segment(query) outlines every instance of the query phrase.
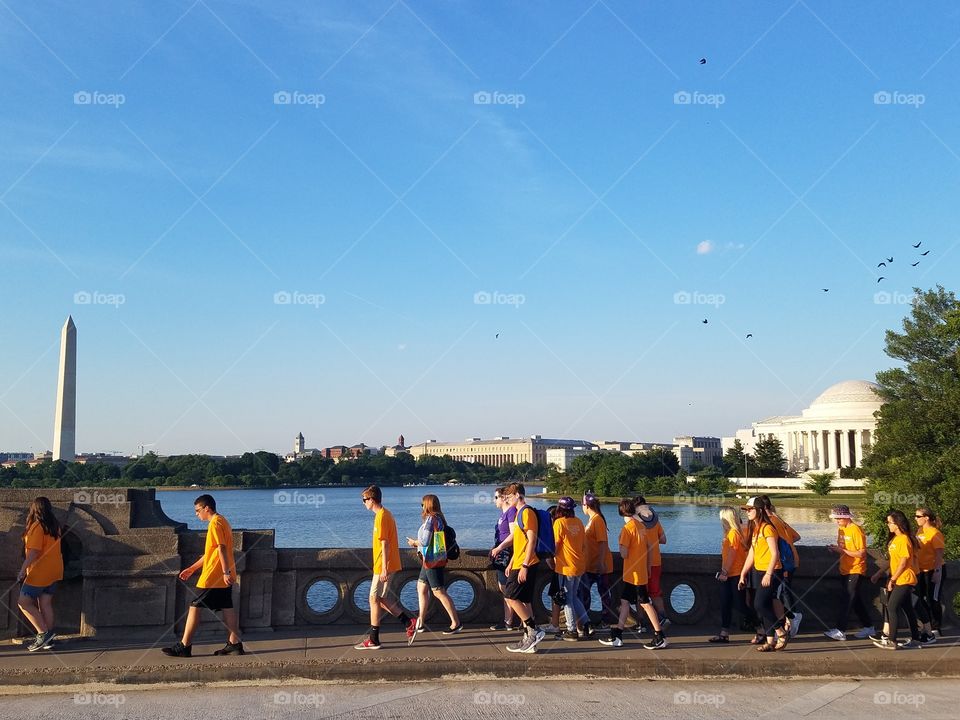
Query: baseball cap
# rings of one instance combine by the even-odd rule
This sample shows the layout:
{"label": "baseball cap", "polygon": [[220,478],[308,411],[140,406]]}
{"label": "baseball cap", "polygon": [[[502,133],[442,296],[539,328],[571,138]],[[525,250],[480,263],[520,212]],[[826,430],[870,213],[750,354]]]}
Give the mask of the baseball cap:
{"label": "baseball cap", "polygon": [[762,507],[762,503],[759,497],[755,496],[751,496],[741,508],[745,510],[749,508],[758,508]]}
{"label": "baseball cap", "polygon": [[572,497],[565,496],[560,498],[558,502],[558,507],[564,510],[575,510],[575,502]]}
{"label": "baseball cap", "polygon": [[589,492],[583,495],[583,501],[582,499],[583,504],[588,504],[596,501],[597,497],[593,493]]}
{"label": "baseball cap", "polygon": [[830,519],[852,519],[851,511],[847,505],[837,505],[832,508],[830,515]]}

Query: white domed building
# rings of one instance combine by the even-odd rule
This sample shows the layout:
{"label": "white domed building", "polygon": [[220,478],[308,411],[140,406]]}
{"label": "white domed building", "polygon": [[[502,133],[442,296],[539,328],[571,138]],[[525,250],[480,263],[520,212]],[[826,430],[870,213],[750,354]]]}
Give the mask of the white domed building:
{"label": "white domed building", "polygon": [[724,438],[723,447],[725,451],[731,447],[735,439],[739,439],[748,453],[752,453],[756,442],[769,436],[777,437],[781,442],[787,462],[787,470],[791,472],[818,471],[837,471],[842,467],[860,467],[871,445],[877,422],[874,413],[883,405],[876,384],[868,381],[848,380],[833,385],[822,393],[798,416],[773,416],[752,424],[752,428],[738,431],[735,437]]}

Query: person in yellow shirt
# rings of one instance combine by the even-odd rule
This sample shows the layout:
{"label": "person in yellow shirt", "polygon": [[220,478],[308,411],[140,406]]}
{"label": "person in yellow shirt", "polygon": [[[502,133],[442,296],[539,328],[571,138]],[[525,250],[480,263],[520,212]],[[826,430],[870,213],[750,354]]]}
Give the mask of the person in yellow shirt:
{"label": "person in yellow shirt", "polygon": [[646,649],[662,649],[668,647],[668,642],[664,635],[656,610],[649,595],[647,587],[650,570],[650,556],[648,550],[648,540],[642,523],[636,518],[637,508],[635,500],[631,498],[623,498],[619,504],[618,511],[624,522],[619,539],[619,546],[623,567],[623,586],[618,624],[610,628],[610,638],[600,638],[600,644],[613,647],[623,647],[622,635],[632,604],[643,609],[654,631],[653,639],[642,646]]}
{"label": "person in yellow shirt", "polygon": [[416,618],[411,617],[394,601],[392,587],[394,577],[401,569],[398,534],[395,520],[391,512],[382,505],[382,490],[376,485],[366,488],[361,494],[361,499],[365,507],[375,514],[372,545],[373,557],[373,574],[369,595],[371,626],[366,637],[353,648],[359,650],[381,650],[379,634],[381,614],[383,610],[398,618],[405,629],[408,638],[417,631]]}
{"label": "person in yellow shirt", "polygon": [[762,622],[762,630],[760,634],[766,638],[766,642],[758,644],[757,651],[766,652],[785,649],[789,641],[789,634],[783,629],[784,619],[774,611],[773,601],[781,582],[781,565],[778,543],[779,538],[761,498],[755,496],[748,499],[746,504],[740,508],[746,512],[750,523],[751,544],[740,575],[738,591],[746,587],[748,574],[752,573],[755,591],[754,607]]}
{"label": "person in yellow shirt", "polygon": [[244,655],[245,651],[241,642],[237,612],[233,606],[233,587],[237,580],[232,529],[226,518],[217,513],[215,499],[207,493],[196,498],[194,506],[198,519],[208,523],[203,557],[179,573],[179,578],[185,582],[197,571],[202,571],[196,586],[200,592],[191,603],[181,640],[172,647],[162,648],[164,654],[175,657],[192,657],[191,641],[200,621],[200,610],[205,608],[215,612],[222,612],[223,623],[228,628],[228,638],[225,647],[216,651],[213,655]]}
{"label": "person in yellow shirt", "polygon": [[916,536],[918,542],[917,549],[918,581],[915,591],[918,599],[916,608],[918,617],[923,627],[920,641],[927,645],[935,643],[939,634],[942,621],[942,608],[940,593],[944,578],[944,562],[945,542],[937,515],[929,507],[921,507],[916,510],[914,515],[918,528]]}
{"label": "person in yellow shirt", "polygon": [[665,627],[669,625],[670,621],[667,617],[661,588],[662,560],[660,545],[665,545],[667,540],[664,530],[655,511],[646,501],[644,497],[640,496],[634,498],[637,508],[637,518],[643,525],[647,541],[650,558],[650,573],[647,585],[649,594],[656,610],[661,625]]}
{"label": "person in yellow shirt", "polygon": [[801,539],[801,535],[777,514],[776,509],[768,495],[762,495],[758,497],[763,502],[769,518],[775,529],[779,538],[785,540],[789,547],[793,562],[792,568],[782,557],[781,581],[780,589],[774,599],[774,606],[777,614],[785,617],[785,628],[792,638],[797,636],[803,616],[802,612],[797,609],[798,601],[792,589],[793,574],[799,568],[800,560],[795,543]]}
{"label": "person in yellow shirt", "polygon": [[591,604],[591,587],[596,584],[601,605],[601,621],[599,626],[617,624],[618,613],[613,604],[610,592],[610,575],[613,570],[612,553],[609,546],[608,530],[599,500],[594,494],[588,492],[583,496],[582,509],[587,518],[585,536],[586,570],[580,584],[581,601],[589,615]]}
{"label": "person in yellow shirt", "polygon": [[[917,582],[915,567],[915,560],[917,549],[917,539],[912,535],[906,516],[899,510],[891,509],[886,516],[888,531],[889,576],[885,585],[886,595],[885,603],[886,617],[888,628],[885,635],[870,638],[876,647],[886,650],[896,650],[900,647],[909,648],[920,647],[920,639],[916,615],[912,602],[912,591]],[[898,622],[900,609],[905,614],[912,639],[901,646],[897,642]],[[872,581],[876,583],[883,577],[884,572],[882,568],[872,576]]]}
{"label": "person in yellow shirt", "polygon": [[581,520],[575,516],[575,502],[572,497],[564,496],[558,501],[556,518],[553,525],[556,548],[554,563],[556,572],[564,590],[566,599],[564,610],[566,618],[566,630],[560,638],[567,641],[574,641],[586,639],[593,634],[587,613],[580,598],[579,585],[586,568],[585,539],[585,528]]}
{"label": "person in yellow shirt", "polygon": [[503,498],[512,507],[516,508],[516,519],[511,523],[513,538],[513,556],[507,576],[507,582],[504,589],[504,595],[511,608],[522,623],[524,634],[520,641],[507,647],[508,652],[532,654],[536,652],[536,647],[546,635],[545,631],[537,626],[534,619],[532,606],[540,560],[536,552],[539,527],[538,513],[525,502],[525,489],[522,483],[512,483],[505,488]]}
{"label": "person in yellow shirt", "polygon": [[729,643],[729,631],[731,626],[733,605],[736,604],[738,610],[745,618],[749,618],[751,614],[746,605],[746,589],[738,588],[739,577],[747,556],[749,541],[745,535],[740,516],[734,508],[729,506],[720,508],[719,515],[722,530],[721,551],[721,567],[715,578],[720,582],[721,602],[721,628],[718,634],[707,641],[713,643]]}
{"label": "person in yellow shirt", "polygon": [[862,627],[854,636],[859,639],[865,639],[874,634],[875,630],[861,592],[862,582],[867,570],[867,545],[865,533],[860,526],[854,523],[849,507],[845,505],[838,505],[833,507],[830,518],[835,520],[838,528],[837,543],[826,547],[829,551],[839,555],[839,570],[847,599],[846,603],[838,603],[839,611],[837,622],[834,627],[824,632],[826,636],[839,641],[845,641],[849,614],[853,609]]}
{"label": "person in yellow shirt", "polygon": [[55,624],[53,597],[57,584],[63,577],[63,565],[61,551],[62,529],[54,513],[49,499],[41,495],[32,501],[26,514],[24,538],[25,557],[17,578],[21,586],[17,605],[37,632],[37,637],[26,647],[30,652],[54,648]]}

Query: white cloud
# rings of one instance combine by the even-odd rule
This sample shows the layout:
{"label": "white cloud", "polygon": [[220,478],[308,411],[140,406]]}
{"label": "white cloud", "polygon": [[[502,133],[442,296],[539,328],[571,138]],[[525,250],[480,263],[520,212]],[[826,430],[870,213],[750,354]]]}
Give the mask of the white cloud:
{"label": "white cloud", "polygon": [[705,255],[710,253],[714,248],[712,241],[707,240],[699,242],[697,246],[696,251],[698,255]]}

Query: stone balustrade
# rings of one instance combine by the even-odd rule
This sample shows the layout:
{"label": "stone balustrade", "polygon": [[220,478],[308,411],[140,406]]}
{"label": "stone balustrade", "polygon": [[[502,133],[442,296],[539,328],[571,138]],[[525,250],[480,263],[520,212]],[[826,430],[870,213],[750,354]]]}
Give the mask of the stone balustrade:
{"label": "stone balustrade", "polygon": [[[43,489],[68,531],[64,538],[65,576],[56,595],[58,631],[100,638],[157,639],[181,627],[194,589],[178,579],[178,572],[203,554],[204,531],[192,531],[164,515],[153,489],[98,488],[89,490]],[[366,596],[371,573],[371,549],[275,548],[273,530],[234,530],[239,580],[234,597],[244,631],[295,630],[330,624],[366,624],[369,620]],[[664,554],[663,589],[669,615],[675,623],[715,629],[719,624],[718,555]],[[22,532],[27,507],[39,490],[0,488],[0,587],[5,588],[0,616],[0,639],[27,633],[17,606],[17,573],[23,558]],[[502,619],[502,599],[484,550],[467,550],[447,568],[448,589],[457,599],[462,622],[489,624]],[[845,601],[835,566],[837,558],[822,548],[800,546],[801,566],[793,586],[801,601],[807,631],[833,625],[839,602]],[[419,567],[414,550],[401,550],[402,567],[396,587],[406,608],[416,609],[415,585]],[[953,600],[960,590],[960,563],[949,563],[943,597],[946,607],[945,622],[957,623]],[[542,598],[548,579],[542,574],[534,606],[539,620],[550,616]],[[200,631],[222,631],[211,613],[206,613]],[[878,587],[867,589],[877,604]],[[619,558],[615,555],[614,577],[619,576]]]}

